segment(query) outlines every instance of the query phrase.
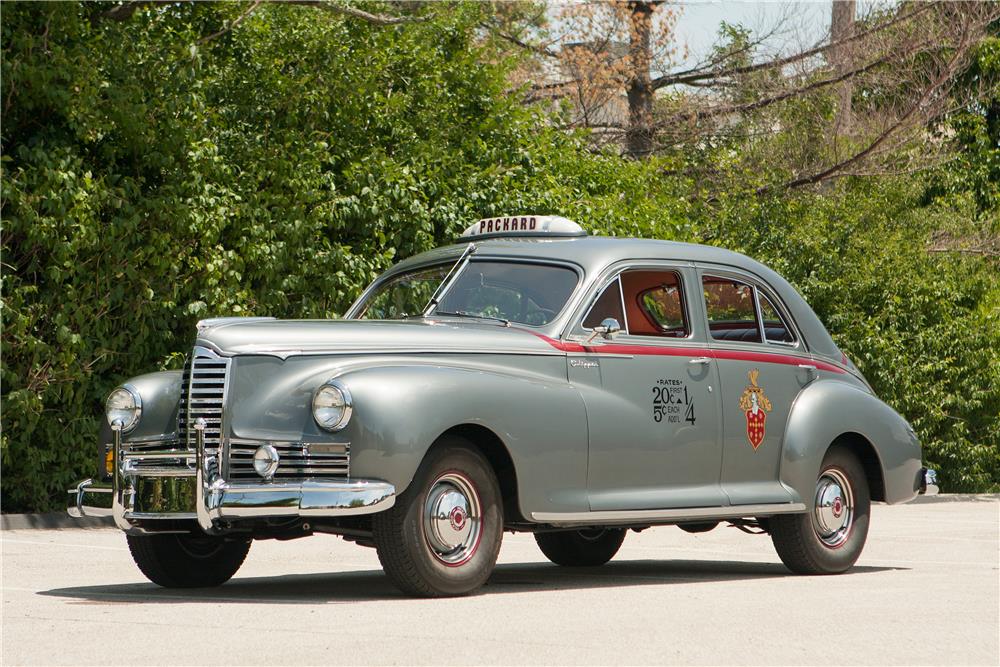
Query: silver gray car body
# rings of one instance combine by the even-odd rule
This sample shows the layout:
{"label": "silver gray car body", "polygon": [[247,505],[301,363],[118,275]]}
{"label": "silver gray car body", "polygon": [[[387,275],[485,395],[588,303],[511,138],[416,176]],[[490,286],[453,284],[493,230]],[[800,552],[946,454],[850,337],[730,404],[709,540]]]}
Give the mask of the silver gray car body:
{"label": "silver gray car body", "polygon": [[[114,473],[107,480],[87,480],[70,491],[70,512],[76,515],[112,514],[125,531],[156,532],[158,519],[196,519],[205,531],[224,532],[261,519],[347,517],[384,510],[408,487],[428,450],[447,433],[458,433],[486,452],[504,490],[505,524],[512,529],[571,526],[639,526],[812,511],[820,462],[833,442],[848,444],[863,462],[873,498],[895,504],[913,499],[923,485],[920,444],[908,422],[877,398],[800,295],[778,274],[746,256],[715,247],[650,240],[583,237],[575,238],[489,238],[476,241],[475,261],[540,262],[572,267],[580,279],[566,306],[545,326],[509,325],[482,319],[439,317],[389,321],[355,320],[369,292],[409,270],[453,263],[468,249],[468,242],[444,247],[401,261],[374,282],[341,321],[226,318],[201,323],[194,346],[207,363],[217,358],[226,369],[218,419],[197,432],[183,420],[191,398],[180,371],[152,373],[128,381],[142,399],[142,417],[127,435],[104,429],[99,457],[112,456]],[[673,270],[682,278],[690,335],[675,340],[636,335],[600,336],[580,324],[600,293],[624,269]],[[716,340],[709,334],[701,283],[703,274],[735,278],[766,293],[797,335],[795,345]],[[353,413],[345,429],[332,433],[317,426],[310,407],[315,390],[333,377],[350,390]],[[234,460],[269,442],[290,456],[301,472],[267,480],[237,470]],[[756,386],[772,405],[759,446],[747,441],[753,426],[740,397]],[[670,420],[665,411],[682,390],[691,413]]]}

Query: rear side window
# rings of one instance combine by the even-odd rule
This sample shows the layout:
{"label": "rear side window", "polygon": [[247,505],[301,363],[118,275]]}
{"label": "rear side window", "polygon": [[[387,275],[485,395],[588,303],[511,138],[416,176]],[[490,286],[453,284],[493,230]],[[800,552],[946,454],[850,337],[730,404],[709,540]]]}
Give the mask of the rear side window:
{"label": "rear side window", "polygon": [[703,279],[703,289],[710,334],[714,340],[762,343],[755,300],[755,290],[751,285],[737,280],[705,275]]}
{"label": "rear side window", "polygon": [[768,343],[795,344],[795,337],[791,330],[778,310],[767,296],[758,289],[761,317],[762,317],[765,337]]}

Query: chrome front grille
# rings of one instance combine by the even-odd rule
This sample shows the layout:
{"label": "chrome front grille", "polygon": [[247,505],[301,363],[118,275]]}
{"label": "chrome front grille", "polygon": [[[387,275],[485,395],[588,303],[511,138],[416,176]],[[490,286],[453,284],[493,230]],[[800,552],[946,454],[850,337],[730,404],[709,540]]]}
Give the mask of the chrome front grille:
{"label": "chrome front grille", "polygon": [[192,451],[195,449],[195,432],[192,426],[199,417],[206,421],[204,435],[206,450],[218,451],[222,444],[223,415],[230,362],[229,358],[221,357],[207,348],[196,346],[184,366],[181,398],[178,417],[178,435],[181,443],[186,443],[187,448]]}
{"label": "chrome front grille", "polygon": [[349,477],[350,444],[306,443],[247,440],[233,438],[230,442],[229,477],[232,481],[249,480],[261,481],[253,467],[253,455],[258,447],[265,444],[273,446],[279,455],[279,463],[273,478],[277,480],[299,479],[315,477]]}

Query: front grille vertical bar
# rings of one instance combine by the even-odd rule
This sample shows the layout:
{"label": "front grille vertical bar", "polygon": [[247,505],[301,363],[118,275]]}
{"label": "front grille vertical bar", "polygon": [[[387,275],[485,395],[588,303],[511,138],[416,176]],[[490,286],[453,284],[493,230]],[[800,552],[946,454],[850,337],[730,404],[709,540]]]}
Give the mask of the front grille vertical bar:
{"label": "front grille vertical bar", "polygon": [[184,380],[181,410],[179,414],[178,428],[179,436],[189,451],[195,451],[197,434],[192,426],[199,418],[205,421],[203,436],[206,450],[220,461],[226,458],[225,417],[225,407],[228,391],[231,359],[219,355],[207,348],[195,346],[189,361],[185,366],[187,374]]}

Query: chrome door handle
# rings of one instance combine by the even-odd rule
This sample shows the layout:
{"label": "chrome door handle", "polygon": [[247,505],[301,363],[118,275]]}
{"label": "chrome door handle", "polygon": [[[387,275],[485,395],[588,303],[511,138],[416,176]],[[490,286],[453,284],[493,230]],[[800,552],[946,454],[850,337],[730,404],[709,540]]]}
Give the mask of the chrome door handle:
{"label": "chrome door handle", "polygon": [[707,364],[711,362],[711,357],[697,357],[692,359],[688,363],[691,365],[703,365]]}
{"label": "chrome door handle", "polygon": [[817,366],[810,364],[800,364],[799,363],[798,368],[803,369],[805,369],[811,372],[813,372],[817,371]]}

